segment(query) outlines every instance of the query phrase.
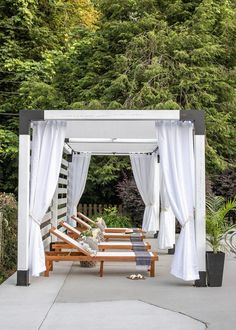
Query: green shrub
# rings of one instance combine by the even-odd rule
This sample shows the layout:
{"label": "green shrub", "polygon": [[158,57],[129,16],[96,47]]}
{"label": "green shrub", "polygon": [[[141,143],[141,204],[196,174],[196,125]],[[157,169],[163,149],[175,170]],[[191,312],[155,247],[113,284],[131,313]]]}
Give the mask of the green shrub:
{"label": "green shrub", "polygon": [[122,202],[122,204],[127,215],[130,216],[132,222],[132,226],[135,227],[141,227],[142,223],[145,206],[143,202],[134,180],[135,179],[129,179],[125,177],[122,182],[119,183],[116,187],[116,188],[118,195]]}
{"label": "green shrub", "polygon": [[108,207],[110,208],[105,208],[103,213],[102,213],[96,216],[98,217],[102,217],[104,220],[108,228],[109,227],[117,227],[126,228],[124,227],[130,228],[132,227],[132,223],[129,217],[121,215],[118,213],[118,209],[115,207]]}
{"label": "green shrub", "polygon": [[236,196],[236,167],[230,167],[232,168],[228,168],[221,173],[221,174],[214,178],[213,186],[212,187],[213,193],[217,196],[223,196],[225,200],[230,200],[235,198]]}
{"label": "green shrub", "polygon": [[0,193],[0,241],[1,245],[0,254],[0,283],[13,273],[16,269],[17,253],[17,204],[15,198],[13,194]]}

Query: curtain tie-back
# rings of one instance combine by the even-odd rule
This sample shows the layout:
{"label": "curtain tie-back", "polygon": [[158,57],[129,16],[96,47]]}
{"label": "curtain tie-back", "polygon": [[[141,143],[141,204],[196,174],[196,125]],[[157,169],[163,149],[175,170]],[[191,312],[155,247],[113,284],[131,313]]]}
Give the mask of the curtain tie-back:
{"label": "curtain tie-back", "polygon": [[40,227],[41,221],[37,220],[34,216],[33,217],[31,213],[30,216],[33,220],[33,221],[39,225]]}
{"label": "curtain tie-back", "polygon": [[183,229],[186,225],[188,223],[192,220],[193,220],[193,217],[192,216],[188,216],[187,220],[185,222],[182,226]]}
{"label": "curtain tie-back", "polygon": [[166,208],[161,208],[161,212],[167,212],[171,209],[168,207],[164,207]]}

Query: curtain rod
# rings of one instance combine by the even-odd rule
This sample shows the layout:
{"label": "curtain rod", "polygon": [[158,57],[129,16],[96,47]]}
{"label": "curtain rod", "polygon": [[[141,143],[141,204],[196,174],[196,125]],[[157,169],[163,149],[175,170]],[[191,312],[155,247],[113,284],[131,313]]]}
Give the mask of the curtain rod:
{"label": "curtain rod", "polygon": [[84,152],[86,151],[81,152],[77,152],[73,151],[74,154],[91,154],[93,156],[128,156],[134,154],[143,154],[150,155],[154,153],[156,151],[150,152],[136,152],[124,153],[114,152],[106,153],[90,152]]}
{"label": "curtain rod", "polygon": [[149,139],[141,138],[143,139],[133,138],[66,138],[65,141],[67,143],[93,143],[97,144],[98,143],[120,143],[124,144],[128,143],[133,144],[138,144],[142,143],[147,144],[155,144],[158,142],[157,139]]}

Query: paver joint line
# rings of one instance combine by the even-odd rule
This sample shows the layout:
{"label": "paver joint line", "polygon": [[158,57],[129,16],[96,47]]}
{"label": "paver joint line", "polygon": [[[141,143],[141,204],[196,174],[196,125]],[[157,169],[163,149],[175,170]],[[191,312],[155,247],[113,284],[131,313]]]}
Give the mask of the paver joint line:
{"label": "paver joint line", "polygon": [[145,303],[158,308],[169,311],[177,313],[190,318],[197,321],[203,323],[207,329],[208,327],[208,323],[197,318],[182,312],[177,311],[172,309],[166,308],[152,303],[138,299],[138,301]]}
{"label": "paver joint line", "polygon": [[[64,303],[55,303],[45,323],[43,324],[42,329],[49,330],[60,325],[60,329],[63,329],[65,326],[70,325],[70,329],[76,330],[78,326],[78,318],[80,322],[81,329],[92,330],[98,330],[102,329],[106,330],[111,329],[108,325],[110,326],[112,321],[119,322],[114,328],[114,330],[126,329],[132,330],[143,329],[145,323],[149,328],[154,330],[156,330],[156,322],[160,323],[160,329],[169,329],[171,330],[182,329],[191,330],[189,329],[201,330],[206,329],[205,324],[186,315],[166,309],[158,307],[154,304],[150,304],[136,299],[126,300],[113,301],[113,303],[107,301],[91,303],[82,303],[70,304],[66,307]],[[70,324],[67,320],[60,318],[62,311],[66,313],[71,312]],[[87,314],[88,308],[93,311],[93,318]],[[99,327],[96,321],[100,320]]]}
{"label": "paver joint line", "polygon": [[50,311],[55,303],[57,298],[61,291],[61,290],[65,283],[71,271],[73,264],[72,262],[70,269],[67,274],[61,286],[50,307],[45,315],[45,316],[38,328],[38,330],[40,330],[48,315]]}

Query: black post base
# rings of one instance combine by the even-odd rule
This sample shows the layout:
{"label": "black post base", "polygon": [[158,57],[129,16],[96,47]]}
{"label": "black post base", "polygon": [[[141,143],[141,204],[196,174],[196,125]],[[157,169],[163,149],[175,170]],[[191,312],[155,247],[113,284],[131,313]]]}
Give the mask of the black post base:
{"label": "black post base", "polygon": [[206,284],[206,271],[199,271],[199,278],[200,276],[199,280],[195,280],[195,282],[194,286],[197,287],[204,287],[208,286]]}
{"label": "black post base", "polygon": [[154,238],[158,238],[158,235],[159,231],[158,231],[154,234]]}
{"label": "black post base", "polygon": [[29,278],[29,270],[18,270],[17,273],[17,284],[15,285],[20,286],[28,286],[30,285]]}
{"label": "black post base", "polygon": [[175,245],[174,243],[173,248],[169,249],[168,250],[168,255],[174,255],[175,251]]}

